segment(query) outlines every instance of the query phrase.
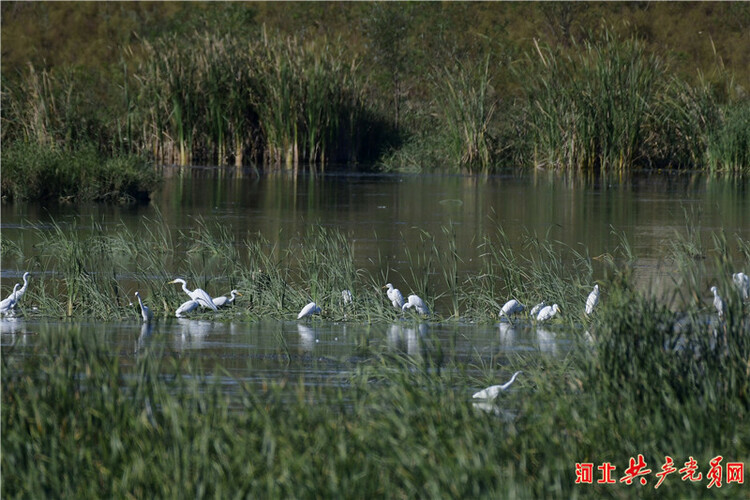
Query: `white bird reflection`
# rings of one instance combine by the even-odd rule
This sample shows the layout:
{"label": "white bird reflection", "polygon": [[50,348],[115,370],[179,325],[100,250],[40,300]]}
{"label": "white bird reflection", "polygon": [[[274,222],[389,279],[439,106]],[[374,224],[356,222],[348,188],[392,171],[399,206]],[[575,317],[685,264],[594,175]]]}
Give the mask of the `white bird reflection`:
{"label": "white bird reflection", "polygon": [[4,317],[0,319],[0,334],[15,335],[21,333],[25,333],[25,322],[22,318],[14,317]]}
{"label": "white bird reflection", "polygon": [[541,328],[537,328],[536,333],[540,351],[551,354],[557,354],[557,346],[556,337],[555,333],[545,329]]}
{"label": "white bird reflection", "polygon": [[428,332],[430,327],[425,323],[421,323],[415,327],[408,327],[394,322],[389,328],[387,334],[388,342],[392,348],[405,352],[409,355],[414,357],[418,357],[422,355],[421,340]]}
{"label": "white bird reflection", "polygon": [[499,339],[502,344],[507,346],[511,346],[515,343],[516,333],[516,329],[509,323],[501,322],[499,326]]}
{"label": "white bird reflection", "polygon": [[145,348],[147,341],[150,337],[152,333],[154,325],[152,322],[143,322],[140,330],[140,334],[137,340],[136,339],[135,353],[137,353]]}
{"label": "white bird reflection", "polygon": [[298,322],[297,327],[300,338],[300,347],[302,351],[307,352],[311,352],[314,350],[316,342],[316,334],[314,329]]}
{"label": "white bird reflection", "polygon": [[205,342],[205,338],[210,332],[213,327],[213,323],[209,321],[193,320],[178,318],[177,320],[178,326],[174,335],[173,346],[176,350],[183,350],[188,348],[195,349],[201,348]]}

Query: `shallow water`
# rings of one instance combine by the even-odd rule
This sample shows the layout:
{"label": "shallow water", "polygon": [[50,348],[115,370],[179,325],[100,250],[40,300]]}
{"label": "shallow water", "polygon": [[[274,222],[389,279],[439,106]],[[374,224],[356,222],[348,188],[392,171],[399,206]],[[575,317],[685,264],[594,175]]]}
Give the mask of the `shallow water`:
{"label": "shallow water", "polygon": [[334,387],[344,383],[341,375],[353,369],[373,351],[407,355],[417,360],[429,360],[438,367],[456,362],[471,367],[468,372],[480,376],[480,365],[518,355],[562,356],[574,346],[577,335],[556,325],[537,328],[526,322],[518,321],[513,326],[505,321],[491,325],[398,321],[390,324],[360,325],[317,320],[297,322],[293,321],[219,322],[203,319],[171,319],[147,324],[135,322],[54,321],[4,317],[0,322],[0,349],[11,367],[13,359],[33,355],[42,342],[42,335],[66,335],[73,329],[94,331],[102,341],[100,346],[119,359],[120,366],[127,372],[133,367],[139,356],[156,355],[166,358],[187,358],[196,362],[205,374],[215,373],[228,393],[236,392],[239,381],[249,385],[262,385],[272,381],[299,384]]}
{"label": "shallow water", "polygon": [[[528,233],[558,241],[593,256],[614,252],[620,241],[616,232],[625,235],[638,259],[637,270],[643,283],[654,285],[653,277],[665,271],[658,266],[675,232],[685,233],[687,221],[701,235],[724,231],[730,241],[736,236],[750,240],[750,182],[746,179],[718,179],[686,174],[643,175],[625,179],[563,177],[547,173],[482,177],[443,175],[308,174],[296,176],[283,174],[258,176],[229,169],[200,168],[192,169],[168,169],[165,185],[149,204],[125,207],[96,204],[78,205],[19,203],[2,206],[3,253],[0,260],[2,293],[5,297],[25,270],[35,271],[35,228],[50,227],[53,221],[72,231],[91,231],[95,222],[106,232],[116,232],[125,226],[137,233],[144,223],[162,217],[172,230],[188,233],[202,221],[209,228],[219,223],[240,240],[259,233],[282,246],[304,234],[311,223],[334,227],[351,236],[356,266],[374,273],[387,272],[400,282],[409,278],[403,247],[418,251],[422,230],[442,239],[444,227],[454,231],[462,271],[476,271],[482,238],[493,234],[500,225],[518,251]],[[441,356],[472,362],[527,352],[556,355],[565,353],[578,333],[546,328],[538,329],[527,326],[451,324],[407,323],[371,325],[323,322],[213,322],[209,320],[161,320],[147,333],[139,323],[45,321],[20,319],[0,321],[2,353],[11,356],[30,354],[38,337],[32,333],[45,330],[62,335],[73,325],[98,331],[110,349],[127,367],[145,348],[196,359],[208,370],[221,363],[234,378],[255,383],[281,378],[315,384],[337,384],[339,375],[358,363],[363,344],[381,346],[416,357]],[[10,240],[18,251],[6,251]]]}

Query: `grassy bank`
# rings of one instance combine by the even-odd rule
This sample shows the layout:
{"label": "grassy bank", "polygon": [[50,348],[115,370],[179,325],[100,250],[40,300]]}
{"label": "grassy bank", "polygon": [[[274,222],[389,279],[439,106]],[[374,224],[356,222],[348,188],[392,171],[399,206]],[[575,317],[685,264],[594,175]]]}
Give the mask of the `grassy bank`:
{"label": "grassy bank", "polygon": [[161,177],[151,164],[136,155],[120,154],[113,156],[100,154],[94,146],[81,146],[71,151],[34,143],[15,143],[2,147],[2,200],[45,200],[54,199],[62,201],[103,201],[125,203],[147,200],[161,182]]}

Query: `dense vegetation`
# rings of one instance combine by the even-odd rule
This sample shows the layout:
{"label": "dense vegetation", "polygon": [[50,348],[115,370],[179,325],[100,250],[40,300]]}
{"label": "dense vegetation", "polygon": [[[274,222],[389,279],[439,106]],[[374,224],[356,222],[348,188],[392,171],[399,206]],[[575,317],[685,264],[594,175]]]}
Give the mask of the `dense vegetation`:
{"label": "dense vegetation", "polygon": [[[729,242],[716,234],[712,245],[690,232],[675,238],[669,254],[676,266],[676,311],[666,307],[665,298],[632,286],[634,258],[625,240],[607,261],[601,302],[593,317],[583,319],[581,282],[590,282],[585,266],[590,260],[550,241],[530,242],[524,254],[512,253],[502,240],[485,242],[487,268],[479,275],[453,282],[455,260],[433,261],[428,254],[409,257],[434,271],[419,288],[444,280],[444,301],[429,301],[438,311],[466,311],[478,319],[497,321],[497,299],[516,292],[524,301],[539,294],[564,304],[563,322],[589,329],[569,355],[557,358],[536,352],[496,358],[478,356],[467,363],[450,355],[450,346],[425,337],[427,356],[413,358],[370,346],[363,330],[360,352],[334,386],[310,386],[292,374],[256,387],[240,379],[233,394],[224,393],[227,371],[204,372],[190,360],[147,344],[128,363],[109,352],[101,337],[72,328],[66,336],[40,329],[32,355],[5,347],[2,358],[2,498],[58,496],[73,497],[344,497],[573,497],[630,496],[653,490],[667,454],[679,469],[693,456],[704,476],[701,482],[680,481],[681,474],[671,474],[657,492],[668,498],[698,498],[706,495],[708,461],[720,454],[726,462],[745,461],[750,451],[750,388],[747,308],[731,281],[732,272],[750,263],[750,243],[740,240]],[[393,318],[382,291],[351,265],[351,243],[340,234],[318,228],[285,252],[252,240],[238,245],[218,229],[201,228],[201,237],[191,247],[164,226],[147,224],[143,238],[105,237],[94,227],[90,238],[46,228],[39,262],[55,264],[61,275],[35,274],[21,308],[24,314],[106,314],[139,317],[133,306],[125,306],[113,270],[139,256],[138,278],[147,300],[161,316],[159,303],[180,303],[162,273],[173,247],[189,252],[184,271],[193,277],[226,271],[244,293],[235,306],[250,321],[255,314],[289,317],[310,293],[341,321],[340,288],[348,285],[355,293],[349,320]],[[648,466],[647,484],[595,484],[601,473],[594,468],[593,484],[575,484],[575,463],[613,463],[615,481],[625,475],[628,459],[643,455]],[[475,388],[504,379],[515,369],[525,373],[489,414],[472,406],[470,396]],[[715,276],[729,307],[723,322],[702,301],[708,276]],[[725,475],[719,494],[738,497],[745,485],[728,483]],[[694,259],[694,248],[704,249],[707,259]],[[450,255],[450,240],[439,254]],[[573,259],[576,266],[563,265],[562,258]],[[174,245],[158,244],[174,236]]]}
{"label": "dense vegetation", "polygon": [[539,3],[256,3],[184,4],[3,2],[2,144],[23,143],[74,151],[82,144],[94,144],[104,155],[137,154],[158,163],[255,165],[270,168],[324,167],[333,164],[373,166],[388,169],[445,169],[486,173],[502,166],[543,167],[589,171],[660,167],[746,171],[750,163],[748,80],[750,76],[750,6],[744,3]]}

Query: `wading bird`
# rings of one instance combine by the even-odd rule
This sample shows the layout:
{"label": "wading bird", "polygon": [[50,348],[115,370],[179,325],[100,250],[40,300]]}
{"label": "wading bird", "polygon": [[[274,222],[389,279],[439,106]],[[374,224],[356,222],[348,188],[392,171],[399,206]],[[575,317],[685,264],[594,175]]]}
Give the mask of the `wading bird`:
{"label": "wading bird", "polygon": [[387,288],[387,293],[386,291],[387,296],[392,303],[393,307],[398,309],[402,309],[405,303],[403,296],[399,290],[393,287],[392,283],[388,283],[382,288]]}
{"label": "wading bird", "polygon": [[8,314],[15,305],[16,303],[16,294],[20,285],[21,284],[16,283],[14,287],[13,292],[5,299],[0,302],[0,313],[4,314]]}
{"label": "wading bird", "polygon": [[217,307],[210,295],[202,289],[198,288],[192,291],[187,288],[185,280],[178,278],[170,282],[167,284],[181,283],[183,291],[187,294],[194,300],[198,302],[202,307],[207,307],[212,309],[216,312]]}
{"label": "wading bird", "polygon": [[550,319],[556,315],[560,310],[558,304],[554,304],[551,306],[546,306],[540,310],[536,318],[538,322],[546,321]]}
{"label": "wading bird", "polygon": [[341,292],[342,296],[343,304],[346,305],[352,303],[352,294],[350,290],[346,289]]}
{"label": "wading bird", "polygon": [[183,314],[190,312],[196,309],[200,306],[199,302],[195,300],[189,300],[180,305],[175,312],[175,316],[178,318],[181,318]]}
{"label": "wading bird", "polygon": [[431,313],[425,303],[419,296],[413,294],[408,296],[408,300],[402,307],[402,311],[407,311],[405,310],[414,307],[419,315],[428,315]]}
{"label": "wading bird", "polygon": [[475,393],[472,397],[476,399],[481,399],[490,401],[496,399],[499,393],[508,389],[513,383],[518,375],[522,373],[522,371],[516,371],[512,376],[510,380],[505,383],[501,385],[494,385]]}
{"label": "wading bird", "polygon": [[587,316],[592,314],[593,310],[597,305],[599,301],[599,286],[600,285],[596,284],[592,292],[588,295],[585,307],[585,313]]}
{"label": "wading bird", "polygon": [[301,310],[296,319],[301,319],[305,317],[310,316],[314,314],[321,314],[321,308],[314,302],[310,302]]}
{"label": "wading bird", "polygon": [[713,304],[718,314],[719,319],[723,319],[726,312],[726,304],[718,292],[718,288],[712,285],[711,290],[714,296]]}
{"label": "wading bird", "polygon": [[151,309],[144,305],[139,292],[136,291],[135,294],[138,300],[141,310],[141,314],[144,322],[150,322],[153,316]]}
{"label": "wading bird", "polygon": [[735,284],[740,291],[741,296],[743,300],[747,300],[750,296],[750,277],[742,272],[733,274],[733,280]]}
{"label": "wading bird", "polygon": [[524,311],[525,306],[515,299],[511,299],[503,305],[499,313],[499,317],[505,316],[508,317],[512,315],[518,314]]}
{"label": "wading bird", "polygon": [[536,318],[540,310],[546,307],[546,303],[547,302],[543,301],[533,307],[530,312],[530,317],[535,318]]}
{"label": "wading bird", "polygon": [[236,296],[242,296],[242,294],[235,289],[230,292],[231,297],[221,296],[212,299],[214,303],[217,307],[223,307],[223,306],[232,304],[235,300]]}
{"label": "wading bird", "polygon": [[16,304],[17,304],[26,292],[26,291],[28,287],[28,279],[30,275],[30,272],[25,272],[23,276],[23,281],[24,283],[22,287],[16,292],[15,291],[15,296],[14,300]]}

